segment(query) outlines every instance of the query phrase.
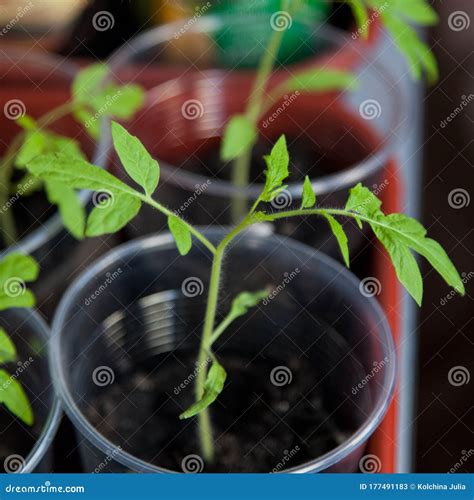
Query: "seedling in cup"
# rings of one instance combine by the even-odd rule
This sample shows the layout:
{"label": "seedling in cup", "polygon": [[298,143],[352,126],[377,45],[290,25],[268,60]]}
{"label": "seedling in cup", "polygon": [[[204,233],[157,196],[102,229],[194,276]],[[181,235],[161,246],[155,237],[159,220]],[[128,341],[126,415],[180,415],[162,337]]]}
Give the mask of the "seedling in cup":
{"label": "seedling in cup", "polygon": [[[248,207],[243,191],[250,183],[251,152],[258,138],[258,124],[267,111],[284,95],[294,92],[322,92],[348,90],[356,84],[355,78],[348,72],[328,67],[317,67],[295,72],[275,86],[269,87],[271,75],[284,37],[285,29],[274,29],[258,66],[253,85],[244,112],[233,116],[229,121],[224,131],[220,155],[223,162],[232,162],[232,184],[241,191],[232,199],[232,211],[233,221],[237,222],[245,213]],[[420,80],[424,70],[430,82],[435,82],[438,77],[437,63],[429,47],[418,35],[416,31],[409,23],[415,23],[421,26],[429,26],[437,23],[438,16],[427,0],[401,1],[394,2],[383,0],[347,0],[356,20],[357,32],[362,38],[366,38],[374,15],[378,16],[397,47],[407,59],[411,76]],[[280,12],[290,17],[298,14],[301,4],[287,0],[282,0]]]}
{"label": "seedling in cup", "polygon": [[[87,220],[86,235],[91,237],[118,231],[135,217],[144,203],[167,217],[168,226],[180,254],[185,257],[192,247],[194,238],[202,243],[212,257],[212,263],[197,366],[203,367],[197,374],[195,386],[195,403],[182,413],[180,419],[198,417],[199,440],[203,456],[208,463],[214,461],[214,446],[210,407],[224,389],[227,375],[213,349],[215,342],[225,334],[230,324],[256,306],[269,294],[268,290],[243,291],[234,298],[230,309],[220,323],[216,319],[224,261],[229,245],[244,231],[256,224],[294,217],[319,216],[326,220],[338,243],[344,262],[348,267],[350,262],[348,242],[342,221],[353,218],[359,226],[368,225],[389,255],[399,280],[418,304],[422,303],[423,281],[414,253],[423,256],[448,284],[460,294],[464,294],[464,286],[460,276],[444,249],[434,240],[427,237],[425,228],[417,220],[400,213],[386,215],[381,208],[382,203],[370,190],[360,184],[350,189],[345,206],[340,208],[319,207],[309,177],[305,179],[300,208],[272,213],[271,203],[285,187],[285,181],[289,175],[289,157],[285,137],[281,136],[265,159],[266,164],[265,183],[260,195],[251,208],[216,246],[208,238],[184,219],[152,197],[159,183],[159,166],[140,141],[119,124],[112,121],[112,135],[114,147],[129,177],[139,188],[132,187],[108,172],[82,159],[59,153],[39,156],[27,164],[28,171],[44,181],[67,184],[72,189],[81,189],[110,193],[113,203],[105,202],[92,210]],[[210,368],[205,361],[211,359]]]}
{"label": "seedling in cup", "polygon": [[40,190],[44,191],[49,202],[57,207],[64,225],[72,235],[79,239],[83,238],[85,225],[85,210],[76,193],[68,186],[60,183],[44,182],[25,171],[25,164],[39,154],[59,152],[72,157],[85,158],[78,141],[72,138],[52,132],[51,127],[61,119],[67,116],[72,116],[81,124],[93,139],[98,139],[100,132],[100,124],[102,119],[109,117],[125,120],[133,116],[143,101],[143,91],[138,85],[120,85],[104,83],[109,71],[105,64],[94,64],[80,71],[72,83],[71,97],[68,101],[53,109],[36,119],[22,112],[16,120],[20,130],[7,147],[4,155],[0,160],[0,208],[0,226],[3,243],[9,246],[17,241],[17,229],[9,201],[11,197],[25,197]]}

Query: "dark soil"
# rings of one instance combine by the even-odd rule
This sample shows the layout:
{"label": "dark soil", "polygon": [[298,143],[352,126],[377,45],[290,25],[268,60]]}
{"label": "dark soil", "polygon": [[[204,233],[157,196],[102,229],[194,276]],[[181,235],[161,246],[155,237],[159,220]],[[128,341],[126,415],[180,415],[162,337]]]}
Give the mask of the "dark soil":
{"label": "dark soil", "polygon": [[[320,375],[308,360],[292,358],[286,364],[292,371],[292,382],[279,388],[270,382],[270,372],[279,364],[267,359],[259,359],[257,363],[246,366],[235,356],[224,356],[220,357],[228,373],[225,389],[213,406],[211,414],[215,432],[216,458],[214,464],[204,466],[204,472],[260,472],[279,471],[303,463],[320,456],[342,443],[355,430],[350,428],[340,429],[325,408],[324,397],[315,383]],[[176,358],[174,353],[160,366],[159,375],[141,371],[117,380],[92,400],[86,413],[98,431],[125,450],[144,460],[161,467],[181,472],[185,466],[183,460],[190,455],[200,455],[196,432],[196,419],[180,421],[178,415],[193,402],[192,381],[182,390],[175,390],[192,370],[194,356]]]}

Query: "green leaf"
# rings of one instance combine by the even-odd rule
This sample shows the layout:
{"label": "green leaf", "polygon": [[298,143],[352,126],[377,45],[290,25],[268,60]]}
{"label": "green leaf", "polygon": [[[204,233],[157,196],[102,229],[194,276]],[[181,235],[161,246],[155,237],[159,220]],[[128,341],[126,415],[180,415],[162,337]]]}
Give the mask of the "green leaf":
{"label": "green leaf", "polygon": [[391,8],[399,15],[404,17],[421,26],[431,26],[437,24],[439,18],[434,8],[425,0],[411,0],[407,2],[406,0],[391,0]]}
{"label": "green leaf", "polygon": [[369,20],[369,14],[367,9],[364,4],[363,0],[348,0],[348,3],[351,8],[356,21],[357,28],[364,38],[367,38],[368,34]]}
{"label": "green leaf", "polygon": [[15,361],[17,357],[15,346],[6,332],[3,328],[0,328],[0,364],[11,362]]}
{"label": "green leaf", "polygon": [[186,223],[176,216],[170,215],[168,218],[168,226],[172,235],[173,235],[175,242],[179,252],[182,256],[186,255],[190,250],[192,246],[192,239],[190,231]]}
{"label": "green leaf", "polygon": [[223,390],[227,375],[225,370],[217,361],[213,361],[212,365],[207,375],[204,387],[204,392],[200,400],[195,403],[179,416],[180,419],[186,419],[194,416],[201,412],[212,404]]}
{"label": "green leaf", "polygon": [[97,166],[91,164],[85,160],[77,158],[71,158],[65,154],[40,155],[26,165],[30,172],[46,181],[57,182],[67,184],[70,188],[91,190],[93,191],[131,194],[136,196],[136,192],[130,187],[106,171]]}
{"label": "green leaf", "polygon": [[30,256],[15,252],[10,254],[9,254],[0,261],[0,285],[2,285],[13,276],[17,277],[27,282],[33,281],[37,279],[39,272],[39,266],[35,259]]}
{"label": "green leaf", "polygon": [[380,212],[382,202],[371,192],[360,183],[349,190],[349,196],[345,206],[346,210],[356,213],[367,214],[372,214]]}
{"label": "green leaf", "polygon": [[124,194],[118,194],[104,201],[93,209],[88,219],[86,232],[86,236],[92,237],[110,233],[114,233],[120,230],[137,215],[141,207],[141,201],[134,197]]}
{"label": "green leaf", "polygon": [[143,89],[138,85],[133,84],[121,86],[110,84],[98,94],[91,99],[90,104],[101,117],[108,116],[124,120],[131,118],[143,104],[145,94]]}
{"label": "green leaf", "polygon": [[79,240],[83,239],[84,235],[86,214],[83,206],[75,190],[65,183],[54,181],[46,181],[45,186],[47,197],[49,202],[57,206],[63,223],[65,227],[75,238]]}
{"label": "green leaf", "polygon": [[260,302],[268,296],[270,290],[266,289],[255,292],[241,292],[232,302],[230,311],[228,315],[234,319],[235,319],[246,314],[250,308],[257,306]]}
{"label": "green leaf", "polygon": [[47,144],[46,153],[58,153],[66,155],[72,157],[81,159],[85,159],[85,156],[81,149],[79,142],[71,138],[64,136],[48,133],[47,138]]}
{"label": "green leaf", "polygon": [[3,403],[9,411],[19,418],[26,424],[30,426],[33,424],[34,420],[33,412],[27,396],[19,382],[5,371],[0,369],[0,403]]}
{"label": "green leaf", "polygon": [[16,124],[22,128],[27,131],[36,129],[37,127],[37,123],[34,118],[28,115],[23,115],[16,119]]}
{"label": "green leaf", "polygon": [[328,214],[323,214],[330,226],[332,232],[336,238],[342,255],[345,263],[348,268],[349,266],[349,257],[348,240],[344,230],[342,226],[335,218]]}
{"label": "green leaf", "polygon": [[19,193],[23,196],[27,196],[32,194],[42,189],[43,184],[41,180],[29,172],[24,174],[22,178],[17,182],[12,184],[10,192],[11,194],[15,194]]}
{"label": "green leaf", "polygon": [[15,158],[15,166],[20,168],[24,168],[28,162],[45,151],[47,146],[47,140],[46,135],[42,132],[36,130],[32,130],[27,132],[24,140]]}
{"label": "green leaf", "polygon": [[34,295],[27,289],[25,283],[35,281],[39,273],[39,267],[37,262],[30,256],[17,253],[13,253],[6,256],[0,263],[0,310],[4,310],[13,307],[32,307],[35,303]]}
{"label": "green leaf", "polygon": [[464,294],[464,285],[459,274],[444,250],[436,241],[426,237],[426,229],[416,220],[403,214],[391,214],[386,216],[381,210],[381,201],[369,190],[360,184],[351,190],[346,209],[358,214],[368,222],[377,237],[388,252],[399,279],[418,304],[421,304],[423,291],[422,279],[417,262],[410,251],[414,251],[425,257],[446,282],[461,294]]}
{"label": "green leaf", "polygon": [[101,124],[100,117],[95,116],[95,113],[85,108],[79,108],[74,110],[73,115],[77,122],[81,124],[92,139],[97,140],[99,139],[101,130]]}
{"label": "green leaf", "polygon": [[77,141],[68,137],[57,135],[47,131],[34,130],[27,133],[24,141],[16,157],[15,162],[17,167],[23,168],[36,157],[42,154],[53,153],[62,153],[72,157],[85,158]]}
{"label": "green leaf", "polygon": [[81,103],[89,103],[93,95],[97,93],[105,79],[108,73],[107,65],[100,63],[93,64],[79,71],[72,84],[72,94],[75,101]]}
{"label": "green leaf", "polygon": [[244,115],[234,115],[225,128],[220,154],[223,161],[230,161],[240,156],[247,151],[251,149],[256,142],[258,137],[258,130],[252,121]]}
{"label": "green leaf", "polygon": [[138,138],[128,133],[126,129],[116,122],[112,122],[112,136],[115,149],[126,171],[131,178],[144,189],[147,195],[151,196],[157,187],[159,179],[159,166],[157,161],[153,159]]}
{"label": "green leaf", "polygon": [[286,186],[283,185],[283,181],[287,178],[289,174],[288,170],[289,160],[289,156],[287,148],[285,136],[283,134],[278,140],[273,147],[270,155],[264,157],[268,169],[265,172],[266,180],[263,192],[262,191],[261,199],[268,202],[273,200]]}
{"label": "green leaf", "polygon": [[320,68],[318,69],[312,69],[304,71],[292,77],[285,83],[286,91],[292,92],[297,90],[305,92],[322,92],[344,90],[354,88],[356,83],[356,79],[354,75],[345,71]]}
{"label": "green leaf", "polygon": [[382,14],[382,19],[395,44],[405,57],[409,66],[410,71],[414,79],[420,79],[424,70],[430,83],[436,82],[438,75],[438,67],[435,59],[428,45],[420,39],[417,32],[414,28],[407,24],[403,17],[400,17],[390,9],[385,9]]}
{"label": "green leaf", "polygon": [[313,190],[311,182],[308,176],[306,176],[303,186],[301,209],[309,208],[313,208],[316,203],[316,197]]}

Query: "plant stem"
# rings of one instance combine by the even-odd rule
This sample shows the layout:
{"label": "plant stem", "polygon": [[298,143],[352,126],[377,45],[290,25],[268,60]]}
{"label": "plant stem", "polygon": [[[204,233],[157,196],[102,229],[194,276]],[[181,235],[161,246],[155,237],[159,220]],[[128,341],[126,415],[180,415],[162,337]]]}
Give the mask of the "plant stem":
{"label": "plant stem", "polygon": [[[208,371],[205,362],[208,355],[207,353],[214,327],[218,301],[219,287],[222,266],[222,262],[224,251],[224,247],[219,246],[214,256],[212,265],[208,296],[203,331],[201,339],[197,366],[203,367],[197,374],[195,390],[196,401],[200,400],[204,392],[204,387]],[[204,458],[208,463],[212,463],[214,456],[213,431],[208,407],[198,415],[198,432],[201,450]]]}
{"label": "plant stem", "polygon": [[[195,391],[196,401],[200,400],[203,394],[208,370],[205,361],[209,353],[212,358],[211,346],[213,341],[213,337],[218,331],[214,332],[214,328],[218,302],[219,288],[222,270],[222,263],[226,248],[233,239],[238,234],[249,225],[249,215],[229,233],[220,243],[215,251],[212,264],[210,282],[203,329],[200,346],[197,366],[205,367],[199,371],[196,378],[196,382]],[[204,458],[207,462],[212,463],[214,456],[213,431],[208,407],[198,414],[198,432],[201,450]]]}
{"label": "plant stem", "polygon": [[[261,113],[263,96],[264,91],[266,87],[282,42],[285,30],[274,30],[271,37],[267,48],[261,59],[245,113],[247,117],[256,126]],[[246,202],[243,190],[247,187],[249,183],[251,160],[251,148],[237,158],[233,162],[231,179],[233,186],[237,188],[239,192],[234,197],[232,201],[232,219],[234,223],[242,219],[246,212]],[[282,0],[281,6],[281,10],[286,11],[290,11],[290,0]]]}

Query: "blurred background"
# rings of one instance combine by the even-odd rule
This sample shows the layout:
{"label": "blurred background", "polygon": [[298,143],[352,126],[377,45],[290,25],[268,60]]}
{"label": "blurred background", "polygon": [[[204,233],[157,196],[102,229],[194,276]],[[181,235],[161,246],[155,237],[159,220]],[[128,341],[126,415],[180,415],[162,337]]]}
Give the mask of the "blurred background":
{"label": "blurred background", "polygon": [[[411,209],[420,214],[432,237],[440,241],[464,276],[467,292],[465,300],[451,296],[446,287],[432,270],[425,269],[425,294],[423,307],[416,315],[410,334],[407,367],[413,361],[415,368],[405,383],[413,397],[402,404],[415,404],[400,428],[401,434],[411,435],[413,445],[405,453],[413,457],[413,469],[420,472],[447,472],[460,462],[459,472],[474,471],[474,457],[462,461],[463,456],[470,457],[474,452],[473,344],[472,295],[474,280],[473,235],[474,123],[474,2],[470,0],[432,1],[440,16],[440,23],[424,34],[440,63],[440,81],[431,88],[406,82],[411,98],[421,103],[414,121],[413,147],[404,153],[404,160],[413,172],[413,185],[409,185]],[[139,0],[132,1],[100,0],[0,0],[0,51],[16,47],[28,55],[50,52],[78,62],[87,62],[105,59],[139,33],[168,22],[189,18],[195,13],[196,5],[185,1]],[[349,30],[353,22],[348,8],[338,2],[324,2],[313,0],[313,4],[329,4],[324,14],[330,23],[342,29]],[[238,3],[246,9],[260,2],[208,2],[210,11],[221,9],[232,12]],[[448,374],[460,366],[467,379],[461,384],[451,384]],[[0,75],[0,89],[5,90],[4,75]]]}

